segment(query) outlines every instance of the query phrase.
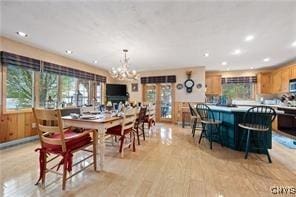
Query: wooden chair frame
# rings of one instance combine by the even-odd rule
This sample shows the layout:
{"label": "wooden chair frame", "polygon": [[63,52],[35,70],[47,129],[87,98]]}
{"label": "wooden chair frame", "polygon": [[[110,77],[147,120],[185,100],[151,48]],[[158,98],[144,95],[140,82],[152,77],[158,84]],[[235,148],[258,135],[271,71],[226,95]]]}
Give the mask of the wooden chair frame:
{"label": "wooden chair frame", "polygon": [[[63,155],[67,150],[66,143],[72,139],[71,137],[67,138],[64,134],[65,130],[63,127],[61,116],[61,111],[57,109],[56,110],[48,109],[37,109],[33,108],[33,112],[36,123],[36,125],[38,132],[39,138],[41,145],[41,149],[36,149],[40,151],[40,158],[44,163],[44,168],[42,169],[40,168],[40,177],[36,185],[38,184],[41,178],[41,183],[43,188],[45,188],[45,178],[47,172],[51,172],[62,176],[62,189],[65,190],[66,188],[66,181],[72,177],[76,175],[92,165],[94,165],[94,169],[96,172],[96,160],[97,162],[96,155],[97,153],[96,144],[93,139],[91,142],[70,152],[74,153],[78,151],[82,151],[91,152],[92,154],[73,164],[72,166],[75,166],[79,164],[92,157],[93,157],[93,162],[83,167],[83,168],[67,177],[67,162]],[[45,149],[44,143],[55,145],[61,145],[62,153],[57,155],[47,161],[47,156],[48,152],[41,153],[41,151],[46,151]],[[63,158],[63,163],[59,162],[52,167],[47,170],[46,165],[47,164],[62,156]],[[87,135],[92,132],[97,132],[94,130],[85,130],[81,133],[74,136],[78,138],[82,136]],[[48,136],[58,132],[60,135],[60,139],[52,139]],[[63,164],[63,173],[53,170],[61,164]],[[93,150],[86,149],[89,145],[93,145]],[[52,126],[52,123],[56,123],[56,126]]]}

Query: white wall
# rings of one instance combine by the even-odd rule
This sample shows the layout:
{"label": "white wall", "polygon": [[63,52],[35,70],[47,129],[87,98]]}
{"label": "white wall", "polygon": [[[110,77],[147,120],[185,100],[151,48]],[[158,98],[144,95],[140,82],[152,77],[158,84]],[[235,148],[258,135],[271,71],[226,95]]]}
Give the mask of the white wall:
{"label": "white wall", "polygon": [[[176,87],[175,96],[175,101],[178,102],[203,102],[205,99],[205,67],[190,67],[192,68],[172,69],[154,71],[140,72],[140,77],[151,76],[177,75],[176,76],[176,85],[181,82],[184,86],[184,82],[187,78],[186,71],[192,71],[191,79],[195,82],[195,85],[193,89],[192,93],[186,93],[186,91],[185,87],[179,91]],[[128,91],[130,95],[130,101],[142,102],[142,86],[139,78],[138,83],[139,88],[138,92],[131,92],[131,83],[128,83],[127,82],[128,90]],[[199,83],[203,84],[201,89],[197,89],[196,86]],[[136,83],[137,82],[132,82],[132,83]]]}

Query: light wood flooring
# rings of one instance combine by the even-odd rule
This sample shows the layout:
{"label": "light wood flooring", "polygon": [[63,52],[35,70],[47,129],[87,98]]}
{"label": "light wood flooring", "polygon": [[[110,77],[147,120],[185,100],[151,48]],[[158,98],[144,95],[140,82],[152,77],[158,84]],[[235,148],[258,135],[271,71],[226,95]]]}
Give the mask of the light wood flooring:
{"label": "light wood flooring", "polygon": [[272,196],[271,186],[296,186],[296,150],[287,148],[273,141],[273,148],[270,152],[273,162],[269,164],[265,155],[257,155],[251,153],[248,160],[243,159],[243,153],[224,148],[215,143],[211,151],[207,142],[204,139],[200,145],[196,144],[191,136],[190,129],[186,129],[170,124],[158,124],[153,132],[153,136],[138,146],[136,153],[126,150],[124,158],[120,158],[117,147],[107,146],[104,172],[94,172],[92,166],[68,182],[66,191],[61,190],[61,180],[54,175],[49,174],[46,181],[47,187],[43,189],[34,185],[38,175],[38,154],[33,151],[39,145],[37,141],[2,150],[0,150],[0,160],[1,174],[0,179],[2,196],[109,196],[214,196],[220,197],[235,196]]}

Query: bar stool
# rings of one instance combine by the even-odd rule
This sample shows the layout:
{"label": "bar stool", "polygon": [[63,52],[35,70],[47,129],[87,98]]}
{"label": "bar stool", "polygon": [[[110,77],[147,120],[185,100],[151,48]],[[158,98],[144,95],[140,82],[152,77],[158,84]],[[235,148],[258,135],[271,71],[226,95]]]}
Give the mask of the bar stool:
{"label": "bar stool", "polygon": [[[212,142],[213,134],[218,134],[220,143],[221,143],[221,146],[223,146],[222,133],[220,130],[220,125],[223,123],[220,121],[215,119],[213,111],[205,104],[201,103],[196,105],[196,110],[201,118],[202,130],[199,140],[199,144],[200,144],[202,137],[206,137],[209,139],[210,145],[210,149],[212,149]],[[213,133],[213,128],[217,129],[215,130],[217,131]],[[208,135],[207,130],[209,127],[209,133]]]}
{"label": "bar stool", "polygon": [[255,149],[263,149],[268,158],[269,163],[272,163],[268,150],[266,142],[267,134],[267,133],[270,129],[272,121],[276,118],[276,113],[274,109],[270,107],[266,106],[258,106],[250,108],[246,113],[245,113],[243,118],[243,122],[238,125],[240,127],[244,129],[244,132],[241,139],[240,146],[241,148],[242,146],[242,142],[245,136],[246,130],[247,132],[247,137],[245,153],[245,159],[247,159],[249,151],[250,142],[251,134],[257,132],[261,139],[263,133],[264,140],[263,138],[262,142],[263,140],[263,147],[258,147]]}
{"label": "bar stool", "polygon": [[197,128],[201,128],[202,127],[197,127],[197,123],[200,123],[200,119],[196,111],[191,105],[190,103],[188,104],[189,106],[191,117],[191,124],[193,121],[192,128],[192,137],[196,136],[195,135],[195,132]]}

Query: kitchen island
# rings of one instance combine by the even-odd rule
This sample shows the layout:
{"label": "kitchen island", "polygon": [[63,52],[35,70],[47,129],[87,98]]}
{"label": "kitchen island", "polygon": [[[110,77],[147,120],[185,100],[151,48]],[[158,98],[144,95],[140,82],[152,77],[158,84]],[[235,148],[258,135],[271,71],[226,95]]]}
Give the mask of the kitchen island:
{"label": "kitchen island", "polygon": [[[232,149],[241,151],[245,150],[246,141],[246,137],[243,137],[243,135],[247,131],[239,127],[238,124],[243,122],[244,113],[252,107],[248,106],[228,107],[224,106],[208,105],[213,112],[216,119],[222,121],[221,129],[223,141],[223,145]],[[259,135],[258,132],[253,132],[251,139],[250,148],[250,152],[261,152],[254,148],[257,147],[262,147],[263,140],[266,141],[267,146],[270,150],[272,147],[272,130],[270,124],[270,129],[267,133],[267,135]],[[219,142],[217,135],[213,139],[214,141]],[[276,110],[277,114],[281,114],[283,112]],[[244,139],[241,144],[242,137]]]}

